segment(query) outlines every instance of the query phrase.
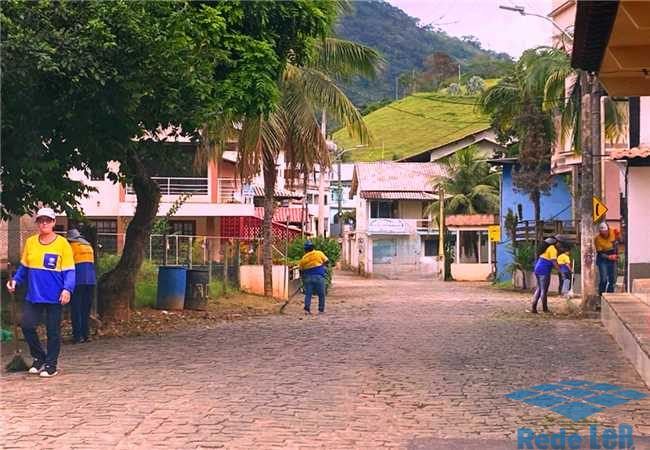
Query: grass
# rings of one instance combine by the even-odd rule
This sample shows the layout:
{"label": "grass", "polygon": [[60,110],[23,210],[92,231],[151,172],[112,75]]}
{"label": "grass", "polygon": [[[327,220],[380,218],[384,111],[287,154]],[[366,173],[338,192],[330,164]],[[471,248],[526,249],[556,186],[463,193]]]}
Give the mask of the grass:
{"label": "grass", "polygon": [[[372,142],[370,146],[349,152],[350,161],[372,161],[397,159],[416,154],[434,147],[440,146],[489,127],[489,118],[477,111],[474,105],[475,97],[465,96],[449,96],[439,93],[418,93],[391,103],[363,117],[372,135]],[[344,148],[351,148],[359,143],[349,137],[345,130],[338,130],[333,137],[338,146]]]}

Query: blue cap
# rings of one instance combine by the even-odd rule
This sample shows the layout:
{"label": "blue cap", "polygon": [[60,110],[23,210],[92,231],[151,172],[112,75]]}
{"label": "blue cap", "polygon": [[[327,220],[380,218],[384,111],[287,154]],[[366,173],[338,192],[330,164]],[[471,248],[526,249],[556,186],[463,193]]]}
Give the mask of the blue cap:
{"label": "blue cap", "polygon": [[304,244],[304,248],[305,250],[309,249],[313,249],[313,242],[310,240],[306,240]]}

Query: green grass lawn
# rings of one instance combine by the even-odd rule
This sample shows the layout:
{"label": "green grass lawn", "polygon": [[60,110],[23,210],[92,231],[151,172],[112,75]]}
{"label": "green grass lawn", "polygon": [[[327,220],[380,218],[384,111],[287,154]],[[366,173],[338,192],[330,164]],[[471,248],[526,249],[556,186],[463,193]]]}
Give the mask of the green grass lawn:
{"label": "green grass lawn", "polygon": [[[367,125],[371,132],[373,141],[370,146],[349,152],[347,158],[351,161],[370,161],[399,159],[451,142],[466,135],[489,127],[489,120],[486,116],[478,112],[475,106],[475,97],[465,96],[449,96],[439,93],[418,93],[392,103],[371,113],[364,117]],[[339,148],[351,148],[359,143],[348,137],[346,130],[338,130],[333,137]]]}

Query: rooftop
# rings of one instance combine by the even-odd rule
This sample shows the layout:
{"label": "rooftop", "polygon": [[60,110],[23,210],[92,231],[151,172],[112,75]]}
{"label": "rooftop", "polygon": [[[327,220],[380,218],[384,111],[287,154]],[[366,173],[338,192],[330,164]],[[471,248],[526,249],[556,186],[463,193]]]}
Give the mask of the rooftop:
{"label": "rooftop", "polygon": [[441,176],[445,174],[443,167],[435,163],[403,163],[383,161],[384,162],[356,163],[352,184],[351,196],[360,192],[396,192],[400,193],[409,192],[435,192],[432,183],[432,179],[437,176]]}

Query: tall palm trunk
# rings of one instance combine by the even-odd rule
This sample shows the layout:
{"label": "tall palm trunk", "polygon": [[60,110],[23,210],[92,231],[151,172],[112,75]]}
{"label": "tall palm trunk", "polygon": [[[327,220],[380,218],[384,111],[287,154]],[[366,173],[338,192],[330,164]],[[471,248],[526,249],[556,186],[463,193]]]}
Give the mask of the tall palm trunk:
{"label": "tall palm trunk", "polygon": [[102,318],[108,321],[129,319],[130,305],[134,303],[136,278],[144,259],[146,241],[150,234],[152,225],[157,213],[161,196],[158,185],[149,177],[142,162],[134,152],[129,161],[135,174],[133,184],[137,199],[137,204],[134,216],[127,229],[123,252],[120,260],[115,268],[100,278],[98,288],[99,312]]}
{"label": "tall palm trunk", "polygon": [[270,298],[273,294],[273,283],[272,279],[273,259],[273,235],[272,222],[274,211],[274,195],[277,172],[275,164],[275,159],[271,152],[265,151],[263,157],[264,193],[265,193],[264,204],[263,235],[263,264],[264,286],[264,295]]}

